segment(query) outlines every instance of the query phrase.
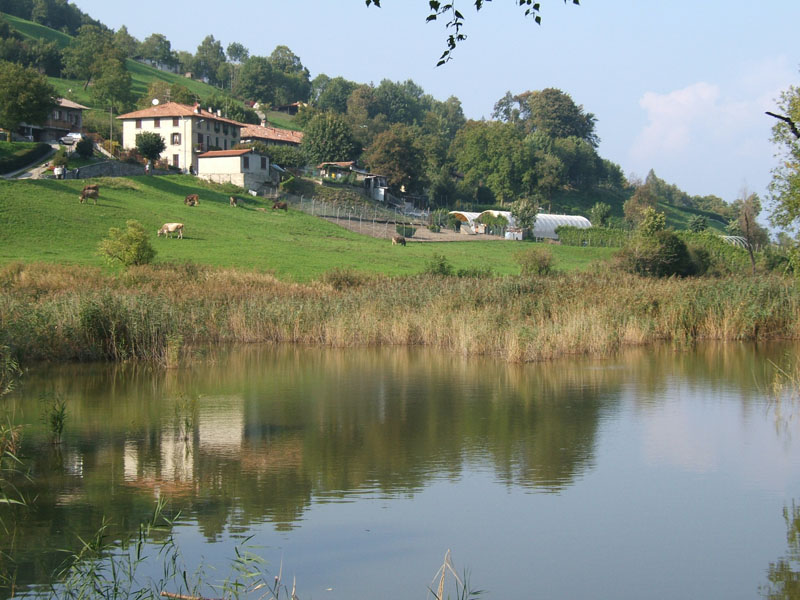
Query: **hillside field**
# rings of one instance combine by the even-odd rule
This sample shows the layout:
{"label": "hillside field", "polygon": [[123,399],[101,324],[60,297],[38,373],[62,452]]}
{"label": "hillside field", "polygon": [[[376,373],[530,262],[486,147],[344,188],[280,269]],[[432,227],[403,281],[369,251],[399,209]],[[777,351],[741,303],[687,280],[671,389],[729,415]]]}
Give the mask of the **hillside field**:
{"label": "hillside field", "polygon": [[[97,253],[97,245],[108,233],[110,227],[124,228],[127,219],[139,220],[152,234],[152,243],[157,252],[156,262],[178,261],[272,272],[280,278],[298,281],[311,280],[334,268],[398,275],[420,273],[435,254],[444,255],[454,268],[491,267],[496,274],[519,273],[519,268],[512,255],[530,244],[500,241],[436,243],[409,243],[407,247],[393,246],[387,241],[356,234],[326,221],[295,210],[273,212],[267,200],[245,197],[246,207],[229,207],[230,189],[201,182],[187,175],[88,180],[36,180],[0,182],[0,264],[14,261],[101,265],[105,262]],[[614,250],[603,248],[583,248],[549,245],[558,270],[586,269],[593,261],[607,259]],[[156,231],[164,222],[182,222],[185,226],[184,240],[157,238]],[[98,204],[79,204],[79,190],[89,182],[98,182],[102,188]],[[198,192],[201,200],[199,207],[186,207],[183,202],[185,195]]]}

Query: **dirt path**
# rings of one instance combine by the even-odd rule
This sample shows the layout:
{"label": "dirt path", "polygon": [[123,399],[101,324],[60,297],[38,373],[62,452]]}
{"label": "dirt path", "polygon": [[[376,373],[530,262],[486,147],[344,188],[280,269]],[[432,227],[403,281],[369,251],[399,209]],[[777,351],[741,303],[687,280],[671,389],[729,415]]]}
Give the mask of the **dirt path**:
{"label": "dirt path", "polygon": [[[423,226],[419,226],[416,230],[413,237],[407,239],[408,243],[421,242],[488,241],[492,240],[503,241],[502,236],[465,234],[443,229],[437,233],[432,232]],[[396,232],[394,224],[388,223],[367,221],[361,222],[357,220],[325,218],[329,221],[352,231],[377,238],[390,239]]]}

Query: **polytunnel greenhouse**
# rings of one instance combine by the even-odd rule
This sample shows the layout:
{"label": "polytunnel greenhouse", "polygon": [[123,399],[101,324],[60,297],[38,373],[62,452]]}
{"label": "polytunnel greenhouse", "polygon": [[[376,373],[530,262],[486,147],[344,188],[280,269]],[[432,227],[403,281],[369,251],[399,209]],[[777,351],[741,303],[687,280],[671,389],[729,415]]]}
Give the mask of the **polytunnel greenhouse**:
{"label": "polytunnel greenhouse", "polygon": [[[556,229],[561,226],[569,226],[583,229],[591,227],[590,221],[586,217],[571,215],[545,214],[538,214],[536,220],[533,231],[533,237],[558,240]],[[489,214],[495,217],[504,217],[508,222],[508,231],[511,232],[517,228],[510,211],[503,211],[489,210],[481,213],[458,211],[449,212],[462,222],[462,233],[483,233],[479,221],[484,214]]]}

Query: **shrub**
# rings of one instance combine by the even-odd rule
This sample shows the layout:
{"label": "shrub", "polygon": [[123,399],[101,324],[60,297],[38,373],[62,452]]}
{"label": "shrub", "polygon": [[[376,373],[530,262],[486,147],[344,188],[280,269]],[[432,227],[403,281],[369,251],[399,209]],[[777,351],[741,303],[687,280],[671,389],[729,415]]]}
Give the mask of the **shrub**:
{"label": "shrub", "polygon": [[630,236],[629,232],[618,228],[593,227],[587,228],[579,228],[571,226],[560,226],[556,230],[561,245],[580,246],[607,247],[623,247]]}
{"label": "shrub", "polygon": [[138,221],[128,220],[126,224],[128,228],[124,231],[114,227],[110,228],[108,237],[100,242],[98,250],[111,264],[120,263],[126,267],[137,265],[149,264],[155,256],[156,252],[151,245],[144,227]]}
{"label": "shrub", "polygon": [[416,230],[413,226],[404,224],[397,224],[396,227],[396,232],[400,235],[409,238],[413,237]]}
{"label": "shrub", "polygon": [[94,151],[94,145],[93,141],[89,138],[84,137],[79,141],[77,142],[75,150],[80,157],[85,158],[89,158],[93,155]]}
{"label": "shrub", "polygon": [[0,142],[4,150],[9,149],[0,153],[0,173],[8,173],[22,168],[44,156],[50,151],[50,146],[45,143],[39,143],[35,144],[18,142],[14,143]]}
{"label": "shrub", "polygon": [[429,225],[428,226],[429,231],[436,233],[440,233],[441,227],[437,224],[434,223]]}
{"label": "shrub", "polygon": [[494,274],[492,268],[488,266],[483,267],[474,267],[458,269],[456,275],[460,278],[491,278]]}
{"label": "shrub", "polygon": [[521,275],[526,276],[537,275],[541,276],[548,275],[553,272],[553,257],[551,251],[545,248],[540,248],[534,247],[514,253],[514,260],[521,266]]}
{"label": "shrub", "polygon": [[686,243],[672,231],[668,230],[656,231],[653,235],[635,235],[617,256],[620,266],[625,270],[629,272],[647,276],[661,277],[694,275],[701,270],[699,266],[694,264]]}
{"label": "shrub", "polygon": [[280,189],[284,192],[293,194],[298,193],[300,187],[296,179],[292,175],[289,178],[283,181],[279,185]]}
{"label": "shrub", "polygon": [[64,147],[60,146],[56,152],[51,162],[53,166],[65,167],[68,163],[68,159],[66,155],[66,151]]}
{"label": "shrub", "polygon": [[334,268],[324,273],[321,279],[321,281],[337,290],[341,290],[361,286],[368,280],[368,276],[363,273],[350,269]]}
{"label": "shrub", "polygon": [[442,255],[438,254],[434,254],[425,266],[423,273],[432,275],[447,276],[453,275],[453,265]]}

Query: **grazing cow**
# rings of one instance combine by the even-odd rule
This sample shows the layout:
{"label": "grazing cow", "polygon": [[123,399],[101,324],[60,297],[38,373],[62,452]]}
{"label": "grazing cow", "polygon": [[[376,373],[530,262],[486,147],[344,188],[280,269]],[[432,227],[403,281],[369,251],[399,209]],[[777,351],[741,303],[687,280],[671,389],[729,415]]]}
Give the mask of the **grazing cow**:
{"label": "grazing cow", "polygon": [[87,198],[93,198],[95,206],[97,203],[97,199],[99,195],[99,189],[88,189],[84,188],[79,197],[80,204],[84,202]]}
{"label": "grazing cow", "polygon": [[400,235],[394,235],[392,238],[392,245],[399,245],[406,246],[406,238]]}
{"label": "grazing cow", "polygon": [[199,204],[199,198],[198,194],[190,194],[185,197],[184,203],[188,206],[198,206]]}
{"label": "grazing cow", "polygon": [[181,223],[165,223],[158,231],[158,236],[159,238],[162,234],[166,237],[171,237],[171,233],[177,233],[177,238],[182,239],[183,235],[183,231],[184,225]]}
{"label": "grazing cow", "polygon": [[98,192],[98,196],[100,187],[99,184],[89,184],[85,186],[84,187],[82,191],[85,192],[89,190],[93,190]]}
{"label": "grazing cow", "polygon": [[238,205],[239,200],[234,196],[230,196],[229,200],[231,208],[232,207],[237,207]]}
{"label": "grazing cow", "polygon": [[275,201],[272,207],[273,210],[277,209],[281,210],[288,211],[288,204],[285,202],[283,202]]}

